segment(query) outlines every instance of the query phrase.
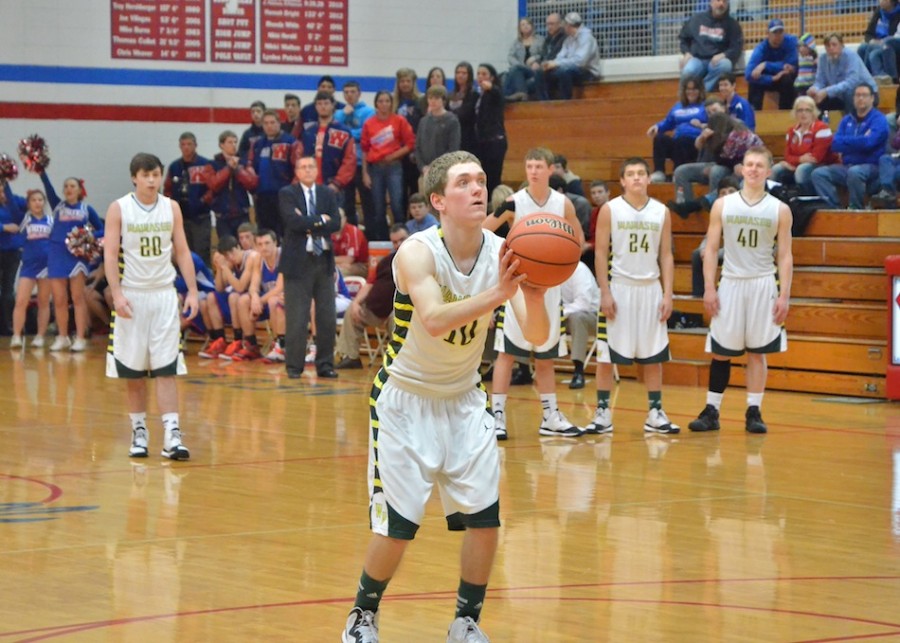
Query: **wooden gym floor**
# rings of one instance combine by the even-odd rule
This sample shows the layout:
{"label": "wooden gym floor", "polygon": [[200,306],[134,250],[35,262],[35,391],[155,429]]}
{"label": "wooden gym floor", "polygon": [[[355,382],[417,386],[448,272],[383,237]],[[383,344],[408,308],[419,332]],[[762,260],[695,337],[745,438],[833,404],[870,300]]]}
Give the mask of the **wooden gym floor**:
{"label": "wooden gym floor", "polygon": [[[160,458],[161,430],[157,414],[151,414],[151,457],[140,463],[126,457],[130,436],[122,383],[103,377],[103,342],[95,339],[88,353],[76,355],[28,351],[0,354],[0,643],[11,641],[191,641],[337,641],[353,598],[368,536],[366,505],[367,397],[372,370],[343,372],[337,381],[287,380],[280,365],[201,363],[193,354],[180,387],[182,422],[193,460],[174,464]],[[722,434],[644,438],[646,399],[641,384],[625,380],[614,393],[615,435],[575,440],[538,439],[539,405],[531,387],[513,387],[509,404],[511,438],[502,448],[502,538],[481,624],[494,641],[900,641],[900,414],[897,405],[768,392],[762,409],[771,433],[749,437],[743,430],[744,389],[731,389],[725,397]],[[381,608],[381,639],[388,642],[443,641],[453,612],[460,536],[445,531],[438,501],[431,501],[427,518]],[[664,405],[673,420],[685,426],[704,405],[704,390],[671,386],[664,390]],[[594,402],[593,379],[583,392],[570,392],[559,375],[560,408],[577,424],[588,423]]]}

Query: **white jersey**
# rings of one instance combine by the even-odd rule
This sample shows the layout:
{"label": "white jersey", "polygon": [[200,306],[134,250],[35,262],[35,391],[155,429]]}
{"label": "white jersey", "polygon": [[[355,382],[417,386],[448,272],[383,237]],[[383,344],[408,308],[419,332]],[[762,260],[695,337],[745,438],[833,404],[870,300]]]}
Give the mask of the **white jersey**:
{"label": "white jersey", "polygon": [[[394,303],[395,329],[385,360],[385,369],[393,383],[400,388],[429,397],[451,397],[473,389],[480,383],[479,367],[492,313],[489,311],[477,319],[438,337],[431,336],[422,324],[409,296],[397,289]],[[435,278],[441,289],[444,302],[461,301],[495,286],[499,280],[499,255],[503,240],[489,231],[483,230],[483,243],[472,270],[467,274],[460,273],[444,243],[442,231],[436,226],[412,235],[404,244],[421,243],[432,253],[435,265]]]}
{"label": "white jersey", "polygon": [[133,192],[117,200],[120,207],[121,216],[120,277],[122,288],[151,289],[162,288],[173,285],[176,274],[172,261],[174,216],[170,199],[160,195],[152,207],[139,203]]}
{"label": "white jersey", "polygon": [[527,216],[539,213],[549,213],[565,218],[565,206],[566,198],[562,193],[550,189],[547,201],[542,205],[537,203],[526,189],[521,189],[513,195],[515,206],[515,223]]}
{"label": "white jersey", "polygon": [[666,212],[666,206],[651,197],[640,210],[634,207],[621,196],[609,201],[610,214],[610,248],[612,256],[611,278],[625,278],[637,281],[658,280],[660,275],[659,264],[659,250]]}
{"label": "white jersey", "polygon": [[773,254],[778,229],[780,201],[768,193],[756,204],[750,205],[743,198],[740,191],[724,197],[722,212],[722,223],[724,243],[724,258],[722,276],[734,278],[754,278],[776,273],[776,267]]}

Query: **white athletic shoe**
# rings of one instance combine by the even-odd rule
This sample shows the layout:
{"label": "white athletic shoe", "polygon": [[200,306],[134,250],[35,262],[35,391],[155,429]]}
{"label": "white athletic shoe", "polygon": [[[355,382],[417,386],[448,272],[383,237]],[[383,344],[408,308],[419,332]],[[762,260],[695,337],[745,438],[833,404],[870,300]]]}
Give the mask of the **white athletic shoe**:
{"label": "white athletic shoe", "polygon": [[655,184],[663,183],[667,182],[667,178],[665,173],[660,171],[654,171],[650,177],[650,183]]}
{"label": "white athletic shoe", "polygon": [[611,408],[596,408],[595,415],[591,423],[586,426],[584,432],[587,434],[607,434],[613,432],[613,426],[611,417]]}
{"label": "white athletic shoe", "polygon": [[87,347],[87,341],[82,338],[76,338],[72,343],[69,350],[72,352],[84,352]]}
{"label": "white athletic shoe", "polygon": [[486,635],[480,628],[474,619],[468,617],[458,617],[452,622],[448,631],[447,643],[489,643],[489,639]]}
{"label": "white athletic shoe", "polygon": [[541,424],[539,430],[540,435],[568,437],[578,437],[584,434],[582,430],[568,421],[561,411],[556,410],[547,417]]}
{"label": "white athletic shoe", "polygon": [[362,609],[358,607],[354,607],[348,616],[345,628],[342,634],[342,643],[378,643],[378,616],[377,612]]}
{"label": "white athletic shoe", "polygon": [[58,352],[71,347],[71,341],[68,336],[58,335],[48,349],[52,352]]}
{"label": "white athletic shoe", "polygon": [[166,428],[164,444],[164,448],[161,454],[164,457],[174,460],[190,460],[190,453],[186,446],[183,445],[181,439],[181,432],[179,428],[175,428],[170,430]]}
{"label": "white athletic shoe", "polygon": [[30,344],[32,348],[43,348],[45,345],[45,339],[43,335],[36,335],[32,340]]}
{"label": "white athletic shoe", "polygon": [[23,348],[24,344],[22,336],[18,335],[13,335],[10,341],[9,347],[12,349],[15,348]]}
{"label": "white athletic shoe", "polygon": [[680,432],[680,427],[670,422],[665,413],[662,409],[651,409],[645,422],[644,431],[663,434],[676,434]]}
{"label": "white athletic shoe", "polygon": [[504,441],[508,439],[508,435],[506,425],[505,413],[502,411],[494,411],[495,436],[498,441]]}
{"label": "white athletic shoe", "polygon": [[133,437],[131,446],[129,452],[129,456],[135,458],[146,458],[148,455],[148,448],[149,432],[147,428],[142,426],[133,429]]}

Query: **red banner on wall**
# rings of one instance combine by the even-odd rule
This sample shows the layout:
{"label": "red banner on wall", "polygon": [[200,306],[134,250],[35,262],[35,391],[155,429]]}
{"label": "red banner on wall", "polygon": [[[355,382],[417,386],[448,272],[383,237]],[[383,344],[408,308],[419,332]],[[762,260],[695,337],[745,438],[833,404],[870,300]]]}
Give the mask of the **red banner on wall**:
{"label": "red banner on wall", "polygon": [[260,17],[261,49],[260,62],[272,64],[293,64],[335,66],[348,66],[348,0],[261,0]]}
{"label": "red banner on wall", "polygon": [[257,59],[256,52],[256,27],[255,0],[213,0],[212,5],[210,44],[211,62],[255,63]]}
{"label": "red banner on wall", "polygon": [[127,0],[111,0],[111,54],[113,59],[134,59],[206,62],[206,0],[184,0],[168,2],[160,2],[156,0],[131,1]]}

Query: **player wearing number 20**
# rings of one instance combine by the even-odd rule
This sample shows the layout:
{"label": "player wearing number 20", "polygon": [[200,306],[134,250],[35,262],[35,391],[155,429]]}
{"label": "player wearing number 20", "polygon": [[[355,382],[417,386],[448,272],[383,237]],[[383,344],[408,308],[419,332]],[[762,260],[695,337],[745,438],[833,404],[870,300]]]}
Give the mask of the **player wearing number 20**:
{"label": "player wearing number 20", "polygon": [[[647,433],[678,434],[679,427],[671,423],[662,408],[662,363],[669,360],[669,345],[666,322],[671,314],[674,273],[670,214],[666,206],[648,195],[649,167],[642,158],[630,158],[623,163],[620,174],[623,195],[605,204],[598,214],[595,238],[596,244],[595,269],[601,292],[601,306],[607,327],[608,355],[599,346],[597,365],[597,407],[593,421],[586,428],[586,433],[603,434],[613,430],[609,400],[613,377],[611,363],[622,364],[641,363],[644,367],[644,379],[647,387],[649,412],[643,428]],[[602,320],[598,325],[598,340],[603,341]]]}
{"label": "player wearing number 20", "polygon": [[159,194],[163,164],[152,154],[139,153],[132,159],[130,168],[135,191],[111,203],[107,214],[104,264],[115,307],[107,357],[106,376],[126,379],[128,408],[132,424],[131,457],[148,457],[148,431],[146,421],[147,390],[146,377],[156,378],[157,399],[165,430],[163,456],[175,460],[189,460],[189,450],[182,444],[177,409],[177,392],[174,375],[186,373],[180,342],[180,321],[178,296],[174,288],[175,269],[172,262],[173,255],[188,288],[184,308],[189,320],[195,316],[199,307],[194,268],[183,227],[181,210],[176,202]]}
{"label": "player wearing number 20", "polygon": [[[767,429],[760,412],[767,372],[765,353],[782,352],[788,348],[783,324],[788,314],[793,267],[791,248],[791,214],[788,206],[765,191],[765,182],[771,171],[772,155],[765,147],[754,147],[746,151],[743,162],[743,186],[740,191],[718,199],[711,210],[704,261],[704,306],[711,319],[706,351],[713,353],[706,407],[688,427],[693,431],[719,430],[719,407],[730,376],[730,359],[747,352],[746,380],[747,396],[746,430],[751,433],[765,433]],[[715,284],[720,238],[724,238],[724,260],[721,280],[717,291]],[[777,276],[773,254],[777,238]]]}

